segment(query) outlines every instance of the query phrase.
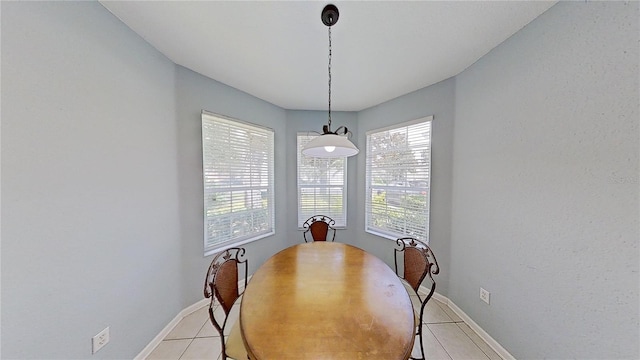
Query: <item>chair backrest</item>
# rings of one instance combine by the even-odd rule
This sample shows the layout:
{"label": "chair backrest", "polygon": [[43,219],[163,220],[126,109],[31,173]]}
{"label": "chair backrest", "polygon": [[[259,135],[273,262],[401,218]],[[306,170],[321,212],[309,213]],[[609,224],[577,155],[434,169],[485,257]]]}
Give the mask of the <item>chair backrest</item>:
{"label": "chair backrest", "polygon": [[336,229],[332,226],[335,225],[335,221],[331,218],[325,215],[314,215],[308,219],[304,222],[303,227],[305,230],[303,234],[305,242],[318,241],[335,241],[335,235]]}
{"label": "chair backrest", "polygon": [[[407,237],[396,239],[397,247],[395,250],[394,258],[395,270],[399,277],[403,278],[413,289],[417,294],[420,286],[425,279],[430,283],[425,285],[429,288],[429,292],[423,304],[429,300],[434,293],[436,284],[433,275],[439,274],[439,268],[435,256],[429,246],[421,241],[411,237]],[[399,256],[403,259],[401,272],[398,264],[398,260]]]}
{"label": "chair backrest", "polygon": [[[209,316],[213,326],[220,334],[221,338],[224,339],[224,331],[229,313],[235,302],[240,296],[244,290],[240,291],[238,283],[239,275],[239,271],[242,269],[244,273],[244,289],[247,285],[247,280],[248,262],[245,256],[245,248],[230,248],[215,255],[210,265],[205,279],[204,290],[204,296],[211,299],[209,306]],[[224,319],[215,319],[214,310],[216,300],[220,305],[224,312]],[[225,349],[223,340],[223,354]]]}

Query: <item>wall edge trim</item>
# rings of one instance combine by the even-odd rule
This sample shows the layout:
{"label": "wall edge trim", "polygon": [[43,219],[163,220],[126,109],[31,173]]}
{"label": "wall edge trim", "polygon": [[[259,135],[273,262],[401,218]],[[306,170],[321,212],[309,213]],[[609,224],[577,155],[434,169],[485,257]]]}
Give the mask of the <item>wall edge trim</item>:
{"label": "wall edge trim", "polygon": [[205,306],[209,303],[209,299],[203,298],[197,302],[185,308],[178,313],[152,340],[133,360],[143,360],[147,358],[153,351],[173,329],[182,319],[192,313],[201,308]]}
{"label": "wall edge trim", "polygon": [[[153,351],[183,318],[198,310],[203,307],[208,305],[210,299],[204,298],[181,310],[151,341],[133,360],[145,360]],[[239,288],[243,293],[244,289],[244,279],[238,281]],[[248,275],[247,281],[251,280],[252,275]]]}
{"label": "wall edge trim", "polygon": [[[505,360],[516,360],[512,355],[485,331],[461,309],[447,297],[435,291],[432,298],[447,305],[483,340],[500,356]],[[204,298],[180,311],[133,360],[144,360],[163,340],[183,318],[208,304],[209,299]],[[427,293],[430,291],[426,288],[420,285],[420,291]],[[244,282],[240,279],[239,283]]]}
{"label": "wall edge trim", "polygon": [[[447,297],[435,291],[432,298],[449,306],[453,312],[457,314],[462,320],[504,360],[517,360],[513,356],[482,328],[470,317],[452,301]],[[422,286],[419,289],[427,294],[430,290]]]}

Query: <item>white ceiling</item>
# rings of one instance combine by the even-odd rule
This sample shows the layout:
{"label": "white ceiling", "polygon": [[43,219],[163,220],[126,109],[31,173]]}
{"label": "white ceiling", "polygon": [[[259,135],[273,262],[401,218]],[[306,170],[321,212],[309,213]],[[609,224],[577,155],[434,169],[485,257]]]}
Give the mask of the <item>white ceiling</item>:
{"label": "white ceiling", "polygon": [[[286,109],[326,110],[328,105],[328,28],[320,21],[320,14],[327,1],[100,1],[103,5],[143,38],[175,63]],[[458,74],[553,5],[557,1],[383,1],[334,1],[340,12],[339,20],[332,28],[332,110],[358,111],[438,82]]]}

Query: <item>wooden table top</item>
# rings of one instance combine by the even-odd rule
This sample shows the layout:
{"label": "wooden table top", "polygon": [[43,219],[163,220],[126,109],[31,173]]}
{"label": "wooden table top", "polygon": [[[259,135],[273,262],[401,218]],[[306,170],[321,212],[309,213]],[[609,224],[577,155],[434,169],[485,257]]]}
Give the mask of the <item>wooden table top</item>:
{"label": "wooden table top", "polygon": [[255,360],[306,359],[336,360],[340,359],[405,360],[410,356],[415,336],[415,329],[412,305],[407,292],[392,269],[378,258],[356,247],[335,242],[315,242],[297,245],[283,250],[266,261],[253,275],[243,295],[240,313],[240,322],[243,338],[250,358]]}

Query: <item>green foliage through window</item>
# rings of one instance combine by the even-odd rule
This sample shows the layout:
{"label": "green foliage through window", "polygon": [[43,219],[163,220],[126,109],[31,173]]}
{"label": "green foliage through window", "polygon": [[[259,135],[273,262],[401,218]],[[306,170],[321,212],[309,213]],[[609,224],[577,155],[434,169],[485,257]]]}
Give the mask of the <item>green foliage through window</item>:
{"label": "green foliage through window", "polygon": [[366,231],[393,239],[410,235],[428,242],[430,182],[431,148],[431,116],[393,127],[367,132],[366,175],[367,196],[365,205],[366,223]]}

